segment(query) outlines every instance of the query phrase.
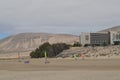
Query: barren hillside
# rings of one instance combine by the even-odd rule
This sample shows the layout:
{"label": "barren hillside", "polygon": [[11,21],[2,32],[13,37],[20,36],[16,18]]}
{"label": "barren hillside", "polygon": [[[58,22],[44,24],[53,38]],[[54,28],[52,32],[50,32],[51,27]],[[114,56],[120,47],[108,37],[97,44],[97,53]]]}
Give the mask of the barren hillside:
{"label": "barren hillside", "polygon": [[46,42],[48,42],[52,44],[55,43],[61,43],[61,42],[63,43],[72,44],[76,41],[79,41],[79,38],[76,36],[65,34],[55,34],[39,33],[23,33],[19,34],[16,35],[12,36],[11,36],[2,40],[0,40],[0,53],[6,53],[10,52],[8,53],[15,52],[22,52],[31,51],[38,47],[42,44]]}
{"label": "barren hillside", "polygon": [[114,27],[103,30],[99,31],[100,32],[105,32],[112,31],[116,31],[120,32],[120,26],[116,26]]}

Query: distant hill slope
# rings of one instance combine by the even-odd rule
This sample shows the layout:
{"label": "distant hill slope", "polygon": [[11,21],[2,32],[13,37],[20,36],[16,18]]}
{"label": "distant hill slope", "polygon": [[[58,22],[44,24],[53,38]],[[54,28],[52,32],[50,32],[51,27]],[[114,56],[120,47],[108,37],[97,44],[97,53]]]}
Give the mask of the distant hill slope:
{"label": "distant hill slope", "polygon": [[0,40],[0,53],[5,53],[18,52],[22,52],[31,51],[38,47],[42,44],[46,42],[48,42],[52,44],[55,43],[63,43],[72,44],[76,41],[80,41],[79,40],[78,36],[71,35],[65,34],[56,34],[40,33],[22,33],[20,34],[16,34],[18,35],[11,36],[2,40]]}
{"label": "distant hill slope", "polygon": [[114,27],[103,30],[102,30],[98,32],[102,32],[115,31],[120,32],[120,26],[116,26]]}

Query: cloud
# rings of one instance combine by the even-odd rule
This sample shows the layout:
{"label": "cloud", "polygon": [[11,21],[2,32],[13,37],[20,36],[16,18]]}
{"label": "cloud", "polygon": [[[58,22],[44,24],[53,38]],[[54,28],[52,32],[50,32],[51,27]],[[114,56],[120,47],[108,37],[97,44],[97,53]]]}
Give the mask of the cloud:
{"label": "cloud", "polygon": [[[80,32],[91,31],[95,31],[104,28],[120,25],[119,20],[120,22],[120,11],[119,9],[120,5],[120,0],[4,0],[0,0],[0,23],[1,23],[0,27],[0,31],[11,34],[11,33],[30,32],[53,32],[53,30],[55,30],[54,33],[72,33],[79,34]],[[92,28],[90,27],[94,27],[94,29]]]}

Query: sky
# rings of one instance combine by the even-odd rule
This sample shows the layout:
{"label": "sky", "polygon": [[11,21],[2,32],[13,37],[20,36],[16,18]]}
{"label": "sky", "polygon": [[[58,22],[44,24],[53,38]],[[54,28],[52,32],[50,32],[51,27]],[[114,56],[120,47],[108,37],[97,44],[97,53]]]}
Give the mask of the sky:
{"label": "sky", "polygon": [[0,39],[1,39],[5,38],[9,36],[8,34],[0,34]]}
{"label": "sky", "polygon": [[78,35],[82,32],[93,32],[108,28],[120,25],[120,0],[0,0],[0,34],[0,38],[2,38],[1,36],[6,36],[20,33],[31,32],[36,32],[55,33],[64,33]]}

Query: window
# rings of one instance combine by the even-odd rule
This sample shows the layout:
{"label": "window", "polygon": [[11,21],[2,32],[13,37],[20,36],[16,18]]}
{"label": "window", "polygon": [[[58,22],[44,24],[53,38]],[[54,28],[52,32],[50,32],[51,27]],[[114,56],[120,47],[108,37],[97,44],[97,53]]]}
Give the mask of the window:
{"label": "window", "polygon": [[119,37],[119,36],[120,35],[116,34],[116,38],[118,41]]}
{"label": "window", "polygon": [[114,33],[113,35],[113,40],[115,40],[116,39],[116,35]]}
{"label": "window", "polygon": [[89,35],[86,35],[85,38],[85,40],[89,40]]}
{"label": "window", "polygon": [[119,35],[119,41],[120,39],[120,33]]}

